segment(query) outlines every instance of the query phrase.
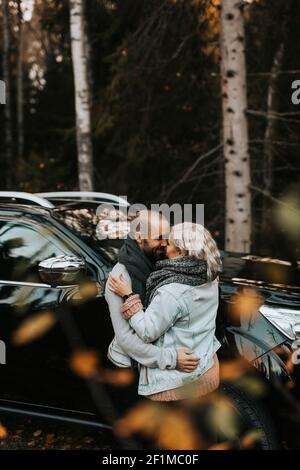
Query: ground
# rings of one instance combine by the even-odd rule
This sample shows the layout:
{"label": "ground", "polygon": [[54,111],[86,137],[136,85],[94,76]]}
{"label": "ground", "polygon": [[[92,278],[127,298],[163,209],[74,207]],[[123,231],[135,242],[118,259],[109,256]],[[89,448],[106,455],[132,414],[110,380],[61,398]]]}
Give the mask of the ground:
{"label": "ground", "polygon": [[1,422],[7,431],[7,437],[0,440],[0,450],[46,450],[50,449],[65,450],[75,449],[88,450],[100,450],[112,448],[112,438],[106,433],[97,431],[85,427],[74,425],[59,424],[47,421],[21,417],[1,416]]}

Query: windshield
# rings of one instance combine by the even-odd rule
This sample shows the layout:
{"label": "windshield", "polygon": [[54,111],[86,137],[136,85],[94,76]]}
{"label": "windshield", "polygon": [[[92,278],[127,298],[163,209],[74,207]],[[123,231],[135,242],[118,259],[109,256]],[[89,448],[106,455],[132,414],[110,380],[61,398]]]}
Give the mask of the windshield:
{"label": "windshield", "polygon": [[129,225],[130,221],[127,214],[118,209],[111,210],[105,209],[99,213],[96,212],[98,206],[86,208],[58,208],[54,210],[54,216],[60,221],[76,232],[85,242],[107,259],[111,264],[117,263],[119,251],[129,230]]}

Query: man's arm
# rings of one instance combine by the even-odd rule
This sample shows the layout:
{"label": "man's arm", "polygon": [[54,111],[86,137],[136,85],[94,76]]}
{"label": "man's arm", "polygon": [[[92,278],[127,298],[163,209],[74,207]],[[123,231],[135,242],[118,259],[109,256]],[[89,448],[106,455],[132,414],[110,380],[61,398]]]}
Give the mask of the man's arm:
{"label": "man's arm", "polygon": [[[177,364],[177,354],[176,350],[164,348],[160,348],[154,345],[145,343],[133,330],[125,319],[121,316],[121,306],[123,302],[122,298],[111,291],[106,283],[105,292],[105,297],[109,307],[111,319],[118,344],[123,350],[129,356],[139,363],[147,367],[165,369],[175,369]],[[131,284],[130,278],[125,266],[118,263],[114,268],[112,272],[114,276],[118,276],[122,273],[125,279]]]}

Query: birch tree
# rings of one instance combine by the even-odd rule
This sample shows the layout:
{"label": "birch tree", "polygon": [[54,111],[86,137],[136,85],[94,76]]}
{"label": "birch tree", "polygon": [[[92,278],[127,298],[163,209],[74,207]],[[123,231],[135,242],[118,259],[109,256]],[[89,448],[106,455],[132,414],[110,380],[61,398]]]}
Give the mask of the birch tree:
{"label": "birch tree", "polygon": [[220,37],[221,47],[221,69],[222,91],[223,123],[223,133],[226,201],[225,206],[226,219],[225,224],[225,248],[230,251],[249,252],[251,245],[251,204],[250,181],[250,163],[248,145],[248,131],[246,114],[247,104],[245,52],[245,41],[244,20],[240,0],[222,0],[221,7],[221,33]]}
{"label": "birch tree", "polygon": [[88,66],[86,46],[87,42],[86,36],[84,16],[84,8],[82,0],[70,0],[70,27],[71,45],[75,91],[76,130],[79,189],[82,191],[93,191],[93,162],[91,132],[90,101],[90,95],[88,75]]}
{"label": "birch tree", "polygon": [[2,0],[3,35],[3,78],[5,83],[6,91],[6,103],[4,106],[5,128],[4,134],[5,150],[5,181],[7,189],[10,189],[11,184],[12,154],[12,123],[11,102],[11,98],[10,67],[10,32],[9,11],[8,7],[9,3],[8,0]]}

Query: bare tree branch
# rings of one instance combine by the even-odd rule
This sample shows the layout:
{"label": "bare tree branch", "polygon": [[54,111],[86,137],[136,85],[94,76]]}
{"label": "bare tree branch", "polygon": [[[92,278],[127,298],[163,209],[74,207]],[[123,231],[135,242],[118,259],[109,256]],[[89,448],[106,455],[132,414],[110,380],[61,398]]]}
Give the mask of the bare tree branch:
{"label": "bare tree branch", "polygon": [[253,185],[250,185],[250,189],[251,189],[261,194],[266,197],[270,200],[284,207],[293,212],[299,217],[300,213],[300,211],[294,207],[287,203],[286,203],[279,199],[273,196],[268,192],[260,188]]}
{"label": "bare tree branch", "polygon": [[196,160],[186,171],[180,179],[169,188],[165,195],[165,199],[168,199],[172,193],[176,188],[187,181],[189,177],[196,168],[200,162],[201,162],[207,158],[212,155],[223,147],[223,144],[219,144],[219,145],[215,147],[207,152],[199,156]]}

